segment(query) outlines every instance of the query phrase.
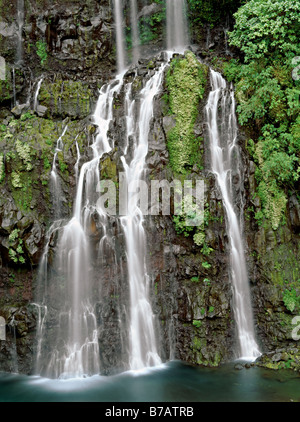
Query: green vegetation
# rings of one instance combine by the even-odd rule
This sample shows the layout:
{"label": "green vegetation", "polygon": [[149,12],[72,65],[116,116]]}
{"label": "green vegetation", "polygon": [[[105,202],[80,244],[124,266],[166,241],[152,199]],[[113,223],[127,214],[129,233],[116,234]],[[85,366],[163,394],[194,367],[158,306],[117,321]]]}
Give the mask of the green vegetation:
{"label": "green vegetation", "polygon": [[16,141],[15,147],[18,155],[21,160],[22,160],[25,167],[26,171],[28,171],[32,170],[33,166],[32,167],[30,152],[31,154],[30,146],[26,143],[22,143],[18,138]]}
{"label": "green vegetation", "polygon": [[293,312],[297,305],[298,303],[300,306],[300,296],[297,296],[297,292],[296,291],[294,288],[290,289],[291,290],[286,289],[283,294],[283,301],[287,309],[291,312]]}
{"label": "green vegetation", "polygon": [[201,249],[201,253],[206,256],[210,255],[210,254],[213,250],[214,249],[210,247],[206,244],[205,240],[203,243],[203,247]]}
{"label": "green vegetation", "polygon": [[[17,207],[25,213],[29,211],[36,202],[40,194],[40,182],[43,187],[48,184],[54,153],[54,149],[58,138],[62,133],[65,123],[37,117],[28,112],[22,115],[19,119],[11,119],[8,125],[2,125],[0,132],[0,141],[4,147],[4,152],[0,154],[0,182],[5,180]],[[82,145],[87,135],[83,132],[79,133],[79,125],[78,121],[72,121],[68,123],[70,130],[67,130],[63,138],[64,147],[64,151],[60,152],[58,157],[59,163],[58,168],[61,173],[62,178],[68,179],[68,166],[65,153],[71,149],[73,150],[73,155],[77,154],[76,147],[74,143],[74,139],[76,134],[79,147],[82,151]],[[50,190],[42,188],[43,195],[48,195]],[[8,163],[5,169],[4,162]]]}
{"label": "green vegetation", "polygon": [[36,52],[39,57],[40,57],[41,61],[41,65],[43,66],[47,60],[48,55],[47,52],[47,43],[42,41],[37,41],[36,44]]}
{"label": "green vegetation", "polygon": [[20,174],[17,172],[13,171],[11,175],[12,185],[15,188],[22,188],[22,182],[21,184]]}
{"label": "green vegetation", "polygon": [[186,225],[186,216],[184,215],[174,215],[173,217],[173,221],[175,225],[175,230],[177,234],[182,234],[186,237],[187,237],[193,232],[195,228],[192,226]]}
{"label": "green vegetation", "polygon": [[226,14],[231,15],[235,12],[243,1],[237,0],[187,0],[188,7],[189,11],[189,20],[192,25],[197,25],[201,24],[210,23],[212,26]]}
{"label": "green vegetation", "polygon": [[92,95],[91,89],[89,88],[87,84],[80,81],[64,80],[58,75],[53,82],[45,79],[42,84],[39,93],[39,103],[51,110],[51,114],[54,115],[77,117],[86,117],[90,112],[90,99]]}
{"label": "green vegetation", "polygon": [[191,281],[195,283],[199,283],[200,280],[198,279],[200,278],[195,276],[191,278]]}
{"label": "green vegetation", "polygon": [[204,278],[203,281],[206,285],[206,286],[210,286],[211,282],[210,283],[210,279],[206,278]]}
{"label": "green vegetation", "polygon": [[[207,340],[208,339],[196,336],[193,338],[193,342],[191,346],[191,349],[193,353],[193,359],[194,363],[201,365],[210,366],[218,366],[220,363],[222,358],[220,352],[215,350],[210,350],[208,349]],[[206,351],[203,353],[204,349]]]}
{"label": "green vegetation", "polygon": [[[166,77],[168,95],[164,94],[164,100],[168,107],[168,113],[174,116],[175,122],[175,126],[167,132],[167,145],[170,157],[170,163],[173,173],[177,174],[179,178],[187,175],[196,168],[202,169],[202,161],[201,146],[203,139],[195,136],[194,128],[198,113],[199,102],[203,97],[207,79],[207,67],[199,63],[193,53],[187,51],[184,57],[180,56],[176,58],[172,61]],[[199,220],[199,224],[187,225],[187,219],[194,219],[196,216],[193,205],[194,201],[188,201],[183,204],[183,213],[180,215],[174,215],[173,220],[175,225],[175,229],[178,234],[182,234],[186,237],[193,235],[195,244],[202,246],[204,254],[208,254],[212,251],[205,243],[204,224]]]}
{"label": "green vegetation", "polygon": [[205,240],[205,233],[203,232],[198,232],[194,234],[193,239],[196,245],[200,246],[203,245],[203,244]]}
{"label": "green vegetation", "polygon": [[[154,2],[162,5],[161,10],[149,16],[142,16],[138,22],[140,39],[141,44],[147,44],[152,41],[158,38],[164,23],[166,19],[166,9],[164,5],[164,0],[155,0]],[[131,47],[131,40],[129,35],[127,39],[128,46]],[[128,27],[127,30],[131,30]]]}
{"label": "green vegetation", "polygon": [[22,249],[23,241],[23,240],[19,238],[19,234],[20,230],[19,229],[15,229],[10,233],[9,238],[9,246],[10,244],[9,252],[9,256],[11,260],[15,263],[19,263],[23,264],[25,263],[24,252],[23,247]]}
{"label": "green vegetation", "polygon": [[[202,159],[201,148],[203,139],[195,136],[194,129],[199,110],[199,103],[203,97],[207,80],[207,67],[199,63],[193,53],[187,51],[184,57],[180,56],[173,60],[167,73],[166,82],[168,94],[165,94],[163,99],[168,108],[168,113],[175,117],[175,126],[167,132],[167,145],[170,157],[170,165],[173,172],[179,177],[186,176],[192,171],[202,169]],[[204,222],[199,221],[199,224],[187,225],[187,219],[194,219],[196,216],[192,201],[187,201],[183,206],[183,213],[180,215],[174,215],[173,220],[175,225],[175,229],[178,234],[182,234],[186,237],[193,236],[194,241],[197,246],[202,246],[202,252],[207,255],[213,250],[205,243],[205,212],[204,215]]]}
{"label": "green vegetation", "polygon": [[276,353],[276,360],[272,359],[274,355],[266,355],[259,361],[258,365],[264,367],[275,370],[287,369],[291,369],[295,371],[298,371],[300,355],[297,349],[289,349],[281,353]]}
{"label": "green vegetation", "polygon": [[213,221],[216,219],[209,211],[209,206],[207,202],[204,206],[204,212],[203,219],[201,215],[199,216],[200,220],[198,225],[193,226],[187,225],[187,218],[195,218],[195,214],[193,208],[189,214],[183,206],[184,212],[180,215],[173,215],[173,221],[175,225],[175,230],[177,234],[181,234],[186,237],[193,236],[193,241],[197,246],[201,247],[200,251],[204,256],[208,256],[212,253],[214,249],[210,247],[207,243],[205,239],[205,228],[209,226],[209,221]]}
{"label": "green vegetation", "polygon": [[244,59],[245,63],[255,60],[265,59],[268,61],[271,59],[276,61],[285,58],[293,59],[299,52],[299,21],[300,5],[296,2],[292,0],[287,0],[283,2],[279,0],[250,0],[242,7],[234,15],[236,21],[234,30],[230,35],[230,40],[231,44],[239,48],[244,54]]}
{"label": "green vegetation", "polygon": [[167,88],[169,92],[169,102],[170,114],[174,115],[176,123],[175,127],[170,130],[167,135],[168,141],[167,143],[170,156],[170,164],[174,172],[184,174],[195,165],[201,165],[201,158],[199,145],[202,139],[196,138],[194,132],[194,127],[198,112],[198,105],[203,96],[206,83],[207,71],[207,67],[199,63],[194,54],[188,51],[184,58],[178,57],[171,62],[170,68],[167,74]]}
{"label": "green vegetation", "polygon": [[243,57],[240,61],[232,60],[229,65],[225,66],[225,76],[236,83],[237,110],[240,124],[248,129],[248,149],[256,165],[257,194],[261,202],[261,210],[257,211],[256,218],[261,225],[265,217],[269,220],[274,230],[278,229],[280,223],[285,221],[284,216],[288,194],[293,192],[300,175],[299,159],[300,153],[300,110],[299,93],[300,81],[292,77],[294,58],[300,55],[299,37],[300,33],[300,7],[298,3],[291,0],[282,2],[270,0],[263,1],[251,0],[235,13],[236,23],[234,29],[230,34],[230,43],[241,50]]}

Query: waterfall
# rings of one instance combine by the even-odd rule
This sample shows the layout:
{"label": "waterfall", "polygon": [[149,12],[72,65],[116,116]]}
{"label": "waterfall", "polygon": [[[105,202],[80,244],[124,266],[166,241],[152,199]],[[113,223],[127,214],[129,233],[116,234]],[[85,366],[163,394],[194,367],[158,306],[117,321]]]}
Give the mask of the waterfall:
{"label": "waterfall", "polygon": [[79,168],[80,156],[81,158],[79,146],[77,141],[78,135],[77,135],[75,139],[76,150],[77,154],[77,158],[74,168],[75,170],[76,182],[78,182]]}
{"label": "waterfall", "polygon": [[17,33],[17,44],[16,59],[16,63],[17,65],[21,65],[23,61],[23,43],[22,34],[24,23],[24,0],[18,0],[17,3],[17,28],[18,26]]}
{"label": "waterfall", "polygon": [[15,73],[15,69],[13,66],[12,70],[13,82],[13,106],[15,107],[17,103],[16,98],[16,88]]}
{"label": "waterfall", "polygon": [[[74,217],[86,228],[89,223],[91,213],[96,209],[95,196],[95,188],[100,180],[99,167],[99,161],[103,154],[108,153],[112,148],[109,142],[108,133],[109,125],[113,116],[113,103],[114,95],[121,89],[123,74],[117,79],[117,83],[113,82],[112,84],[103,86],[101,89],[99,98],[96,107],[94,115],[94,120],[95,124],[98,128],[99,132],[92,146],[93,157],[91,161],[84,163],[80,171],[75,202],[74,213]],[[103,210],[99,209],[97,210],[102,216]],[[86,204],[82,203],[85,198]],[[84,212],[82,216],[82,209],[84,209]]]}
{"label": "waterfall", "polygon": [[[147,252],[144,219],[136,189],[139,182],[145,179],[150,123],[153,116],[154,99],[161,88],[167,60],[147,81],[137,97],[132,93],[132,82],[123,85],[123,74],[110,84],[102,86],[94,114],[94,123],[99,129],[91,147],[92,158],[81,166],[77,180],[77,187],[73,215],[69,222],[58,220],[51,226],[40,267],[40,278],[43,288],[41,299],[37,304],[39,317],[38,328],[38,343],[37,372],[50,377],[61,378],[96,374],[100,372],[101,341],[99,343],[99,322],[96,315],[96,306],[102,298],[95,291],[94,281],[99,284],[101,279],[93,280],[91,268],[91,257],[94,253],[91,247],[89,235],[96,213],[98,227],[101,233],[98,245],[97,265],[103,265],[107,259],[106,243],[111,241],[111,232],[117,230],[124,234],[127,274],[124,278],[129,287],[130,306],[126,309],[124,322],[120,318],[118,324],[127,334],[121,333],[121,342],[128,351],[127,362],[123,361],[124,368],[135,370],[160,364],[161,360],[156,342],[155,317],[151,307],[150,290],[150,278],[146,263]],[[99,163],[102,156],[111,151],[113,147],[109,131],[113,117],[113,100],[123,88],[124,93],[124,101],[127,142],[122,149],[121,161],[124,167],[125,183],[128,188],[128,208],[118,217],[110,217],[103,205],[99,203],[96,193],[100,177]],[[62,150],[62,138],[67,130],[66,126],[57,143],[55,154]],[[57,176],[55,155],[51,174],[54,183]],[[77,175],[80,155],[77,143],[77,159],[74,170]],[[51,344],[51,352],[47,354],[47,342]],[[53,327],[53,319],[59,319]],[[124,273],[121,267],[119,277]],[[109,247],[115,247],[114,242]]]}
{"label": "waterfall", "polygon": [[210,24],[207,24],[206,31],[206,49],[208,50],[211,43],[211,35]]}
{"label": "waterfall", "polygon": [[50,175],[50,186],[53,198],[54,212],[56,218],[59,218],[61,214],[61,199],[62,193],[58,175],[57,170],[56,163],[57,155],[58,153],[63,151],[63,144],[62,139],[65,134],[67,130],[68,126],[66,125],[61,135],[58,139],[53,159],[52,167]]}
{"label": "waterfall", "polygon": [[174,49],[180,51],[184,49],[189,42],[188,28],[186,14],[186,5],[185,0],[166,0],[167,26],[167,49],[172,50]]}
{"label": "waterfall", "polygon": [[[69,221],[55,220],[47,236],[47,241],[40,267],[40,283],[42,290],[37,306],[39,319],[38,324],[37,373],[56,378],[78,377],[100,373],[101,347],[100,335],[103,328],[102,312],[101,291],[101,274],[95,275],[93,265],[102,266],[106,261],[113,261],[107,254],[115,255],[117,233],[119,232],[125,244],[127,275],[123,281],[129,285],[129,307],[118,315],[118,328],[127,333],[120,333],[122,347],[128,350],[127,363],[123,362],[126,369],[137,370],[162,363],[156,341],[156,330],[155,317],[151,304],[150,291],[151,281],[147,266],[147,250],[142,203],[136,190],[141,181],[145,181],[146,171],[146,158],[148,151],[148,139],[155,98],[161,88],[164,72],[171,54],[166,54],[167,59],[156,72],[151,73],[138,95],[133,93],[133,82],[123,83],[125,72],[125,55],[124,51],[121,0],[114,0],[118,72],[117,79],[101,88],[93,118],[97,133],[90,148],[90,158],[79,168],[80,152],[76,141],[77,159],[74,168],[76,179],[76,192],[72,217]],[[111,217],[105,207],[99,200],[98,190],[100,179],[99,160],[114,148],[113,121],[114,99],[121,91],[124,96],[126,139],[121,158],[124,170],[125,185],[129,187],[126,212],[121,212],[119,217]],[[180,7],[180,11],[173,5],[169,4],[169,18],[174,19],[173,25],[178,25],[177,33],[170,33],[170,46],[177,48],[186,45],[186,21],[182,18],[184,1],[179,1],[175,4]],[[55,192],[54,196],[59,200],[56,161],[57,154],[62,150],[62,139],[68,127],[65,128],[57,143],[51,174],[52,184]],[[138,35],[136,17],[136,0],[131,2],[131,11],[133,44],[138,43]],[[91,245],[93,229],[97,237],[97,245]],[[113,286],[106,280],[110,296],[110,292]],[[56,218],[61,218],[57,204]],[[118,276],[125,274],[121,266]],[[116,254],[113,265],[117,266]]]}
{"label": "waterfall", "polygon": [[139,48],[140,39],[139,38],[138,22],[137,15],[138,15],[137,10],[137,1],[135,0],[131,0],[130,7],[131,5],[131,36],[132,40],[133,60],[134,64],[138,61],[140,53]]}
{"label": "waterfall", "polygon": [[233,54],[230,51],[228,43],[228,35],[227,35],[230,28],[229,17],[229,15],[227,15],[226,18],[225,27],[223,27],[224,34],[225,48],[225,54],[230,56]]}
{"label": "waterfall", "polygon": [[[91,147],[94,156],[80,168],[73,217],[62,228],[59,220],[51,227],[47,243],[40,266],[40,282],[43,286],[42,296],[39,306],[43,305],[44,312],[40,312],[41,317],[38,323],[38,341],[37,372],[47,376],[56,378],[77,377],[99,373],[100,369],[99,358],[98,329],[95,311],[95,299],[90,272],[90,261],[91,253],[88,235],[91,222],[92,214],[96,211],[105,219],[103,210],[97,208],[95,191],[99,178],[99,161],[103,154],[110,151],[111,147],[108,140],[107,133],[112,116],[114,94],[122,87],[122,82],[120,78],[116,82],[102,87],[94,115],[94,121],[98,128],[98,133]],[[57,143],[56,153],[62,149],[62,138],[67,128],[66,126]],[[55,180],[57,176],[54,156],[51,177]],[[53,309],[59,322],[53,327],[50,322],[54,318]],[[51,341],[51,352],[47,353],[47,341]],[[49,247],[56,243],[54,257]],[[49,266],[48,254],[52,258]]]}
{"label": "waterfall", "polygon": [[227,55],[231,55],[228,45],[228,39],[227,34],[228,30],[227,28],[223,28],[224,32],[225,49],[225,54]]}
{"label": "waterfall", "polygon": [[[150,126],[150,121],[153,116],[153,101],[161,86],[164,71],[166,64],[162,64],[160,68],[146,84],[140,94],[138,115],[139,119],[135,136],[131,138],[134,142],[131,146],[133,153],[132,160],[128,164],[125,156],[121,157],[125,171],[126,185],[133,189],[128,188],[128,207],[127,214],[120,219],[124,231],[126,242],[126,251],[130,292],[130,312],[129,343],[130,349],[129,358],[130,369],[140,369],[144,367],[157,365],[161,363],[157,350],[154,320],[154,315],[151,306],[149,295],[149,278],[146,261],[146,238],[143,225],[144,219],[139,200],[139,196],[136,192],[140,181],[144,180],[146,155],[148,151],[148,138]],[[124,99],[127,103],[127,136],[131,136],[134,129],[133,103],[129,102],[130,86]]]}
{"label": "waterfall", "polygon": [[[212,171],[215,175],[222,197],[227,216],[227,226],[230,249],[230,274],[233,290],[234,308],[239,344],[238,358],[253,361],[261,354],[255,340],[254,328],[249,285],[241,227],[234,204],[239,198],[234,198],[233,187],[231,177],[233,173],[237,174],[242,186],[242,174],[240,170],[240,152],[237,143],[237,125],[235,113],[235,102],[233,89],[229,90],[226,85],[225,81],[219,73],[211,70],[210,75],[212,89],[210,93],[206,107],[206,120],[207,124],[211,155],[211,167]],[[240,211],[242,216],[242,205],[240,202]]]}
{"label": "waterfall", "polygon": [[125,54],[124,35],[124,31],[122,21],[122,0],[114,0],[114,15],[116,30],[116,41],[117,63],[117,71],[119,75],[125,68]]}
{"label": "waterfall", "polygon": [[33,107],[34,111],[37,111],[38,103],[38,97],[42,82],[43,82],[43,76],[38,80],[34,96],[34,103]]}
{"label": "waterfall", "polygon": [[13,338],[12,342],[11,357],[11,372],[16,373],[18,373],[18,361],[17,344],[16,325],[15,317],[13,314],[12,317],[9,323],[8,324],[8,328]]}

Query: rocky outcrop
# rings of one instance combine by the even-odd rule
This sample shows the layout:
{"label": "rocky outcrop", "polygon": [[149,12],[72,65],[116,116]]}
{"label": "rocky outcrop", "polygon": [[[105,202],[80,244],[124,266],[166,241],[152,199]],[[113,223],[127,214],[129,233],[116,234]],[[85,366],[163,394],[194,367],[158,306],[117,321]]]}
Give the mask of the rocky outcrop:
{"label": "rocky outcrop", "polygon": [[[109,1],[101,2],[93,1],[86,5],[79,1],[75,1],[56,4],[43,0],[25,4],[24,12],[23,41],[24,61],[23,66],[33,67],[33,60],[39,70],[48,69],[66,71],[77,74],[84,70],[88,72],[92,71],[93,75],[103,72],[103,68],[110,72],[115,60],[112,52],[113,32],[112,10]],[[3,39],[2,49],[1,53],[9,63],[14,63],[14,54],[18,42],[17,31],[17,1],[11,2],[4,0],[2,3],[0,32]]]}
{"label": "rocky outcrop", "polygon": [[299,314],[299,240],[293,236],[287,227],[281,227],[275,234],[272,229],[260,228],[257,234],[257,243],[253,245],[253,254],[255,255],[256,261],[254,280],[254,301],[256,307],[257,323],[257,330],[262,346],[263,351],[268,352],[274,351],[278,348],[292,348],[297,346],[297,338],[293,337],[292,333],[294,328],[293,322],[293,318]]}

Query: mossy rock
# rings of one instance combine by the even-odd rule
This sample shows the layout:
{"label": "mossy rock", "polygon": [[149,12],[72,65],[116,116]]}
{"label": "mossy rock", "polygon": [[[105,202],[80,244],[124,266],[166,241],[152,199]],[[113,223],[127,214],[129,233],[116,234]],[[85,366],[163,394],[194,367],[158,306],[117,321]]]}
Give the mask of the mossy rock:
{"label": "mossy rock", "polygon": [[16,205],[22,212],[33,214],[37,213],[36,209],[40,203],[49,210],[52,208],[49,187],[50,176],[53,160],[58,138],[62,136],[65,126],[69,125],[62,138],[63,150],[58,153],[57,162],[57,170],[66,185],[70,183],[69,164],[75,165],[77,158],[76,141],[82,154],[87,141],[87,136],[84,130],[84,124],[78,121],[57,121],[36,117],[32,111],[22,115],[23,119],[11,119],[8,125],[0,131],[0,141],[3,152],[0,157],[1,171],[1,185],[10,191]]}
{"label": "mossy rock", "polygon": [[46,107],[49,111],[50,115],[55,116],[67,117],[68,116],[72,118],[85,118],[91,113],[93,104],[96,101],[93,99],[92,92],[88,85],[78,81],[57,79],[54,83],[47,80],[42,82],[38,98],[39,104]]}
{"label": "mossy rock", "polygon": [[115,182],[117,182],[117,167],[116,163],[112,161],[110,157],[108,155],[101,163],[100,168],[100,173],[101,179],[109,179]]}
{"label": "mossy rock", "polygon": [[199,63],[195,56],[192,52],[187,51],[184,57],[180,56],[176,58],[172,61],[166,77],[168,96],[169,112],[173,115],[176,122],[175,126],[167,132],[167,144],[170,157],[170,163],[172,168],[175,173],[184,173],[195,165],[202,166],[202,159],[200,151],[200,144],[204,139],[195,137],[194,128],[199,110],[199,104],[204,95],[207,78],[207,67]]}
{"label": "mossy rock", "polygon": [[205,366],[216,367],[221,363],[222,357],[221,352],[215,349],[215,347],[213,351],[207,344],[207,339],[196,336],[194,336],[193,343],[191,347],[193,355],[192,362],[196,364]]}

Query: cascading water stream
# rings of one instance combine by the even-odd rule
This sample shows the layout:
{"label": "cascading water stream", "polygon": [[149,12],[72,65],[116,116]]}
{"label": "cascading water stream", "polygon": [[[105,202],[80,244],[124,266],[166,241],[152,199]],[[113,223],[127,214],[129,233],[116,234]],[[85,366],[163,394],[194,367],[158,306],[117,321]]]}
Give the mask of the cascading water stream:
{"label": "cascading water stream", "polygon": [[114,0],[114,14],[116,29],[116,40],[117,60],[117,64],[118,74],[122,73],[124,71],[125,67],[125,54],[124,35],[124,31],[122,23],[122,1],[120,0]]}
{"label": "cascading water stream", "polygon": [[[50,377],[61,378],[96,374],[100,372],[99,323],[96,317],[96,306],[100,297],[96,297],[92,278],[91,261],[92,250],[89,237],[96,213],[97,223],[101,237],[98,244],[98,260],[104,262],[105,243],[111,241],[108,234],[111,230],[111,221],[103,204],[99,205],[97,190],[100,179],[99,163],[104,154],[109,153],[113,147],[109,134],[110,124],[113,119],[113,100],[123,87],[125,60],[121,7],[121,0],[114,0],[114,10],[116,25],[118,76],[112,83],[102,87],[94,114],[94,123],[98,128],[98,132],[91,147],[93,157],[79,168],[80,151],[76,142],[77,158],[74,170],[76,176],[77,186],[73,215],[69,222],[57,220],[51,227],[40,267],[40,277],[44,284],[44,295],[37,306],[40,317],[38,325],[38,351],[37,372]],[[137,193],[135,189],[145,177],[150,123],[153,116],[154,99],[161,87],[165,68],[172,54],[168,52],[167,58],[161,66],[147,81],[137,97],[132,92],[132,81],[124,87],[125,97],[126,128],[127,142],[123,150],[122,162],[127,186],[131,187],[128,192],[128,210],[114,221],[124,234],[126,249],[127,279],[129,286],[130,307],[126,312],[128,323],[128,369],[136,370],[161,364],[156,341],[155,317],[152,310],[149,290],[150,284],[146,260],[147,253],[143,214]],[[172,25],[178,25],[179,34],[172,33],[168,43],[171,48],[183,48],[186,42],[186,22],[182,17],[184,1],[179,0],[174,3],[181,8],[179,14],[170,2]],[[57,152],[62,149],[61,140],[65,132],[66,128],[57,143],[51,175],[54,182],[57,177],[55,160]],[[52,352],[46,352],[50,342]],[[136,2],[132,0],[132,8],[136,7]]]}
{"label": "cascading water stream", "polygon": [[17,23],[18,27],[17,32],[17,40],[16,61],[16,65],[21,65],[23,61],[23,43],[22,34],[24,23],[24,0],[18,0],[17,3]]}
{"label": "cascading water stream", "polygon": [[167,50],[175,50],[180,53],[189,42],[188,28],[186,14],[186,7],[185,0],[166,0],[167,26]]}
{"label": "cascading water stream", "polygon": [[[40,272],[40,277],[44,282],[44,298],[41,302],[44,306],[44,312],[40,312],[41,318],[38,324],[39,339],[38,343],[37,372],[47,376],[56,378],[77,377],[100,373],[98,335],[92,284],[90,278],[90,249],[88,233],[92,213],[96,211],[105,219],[105,214],[102,209],[97,209],[95,189],[99,181],[99,161],[104,153],[110,151],[111,147],[108,140],[107,133],[112,116],[114,94],[121,88],[122,82],[121,76],[116,82],[102,87],[94,115],[94,121],[98,128],[98,133],[92,145],[93,157],[81,167],[78,183],[73,216],[71,220],[62,228],[58,222],[52,228],[41,263]],[[48,315],[51,321],[50,308],[55,309],[58,316],[58,324],[52,331],[52,352],[48,355],[43,345],[43,338],[46,342],[47,322]],[[49,267],[47,258],[50,246],[54,238],[57,238],[56,251],[51,267],[55,269],[48,278]],[[66,126],[57,143],[57,151],[62,148],[61,139],[67,128]],[[56,175],[54,159],[52,175]]]}
{"label": "cascading water stream", "polygon": [[80,156],[80,151],[79,146],[77,141],[78,135],[77,135],[75,139],[76,150],[77,154],[77,158],[74,168],[75,170],[76,182],[78,181],[79,171],[79,165],[81,154]]}
{"label": "cascading water stream", "polygon": [[211,45],[211,35],[210,24],[207,24],[206,31],[206,49],[209,49],[210,43]]}
{"label": "cascading water stream", "polygon": [[132,40],[133,60],[134,64],[138,61],[140,54],[139,47],[140,41],[139,36],[138,23],[137,14],[138,16],[137,9],[137,1],[135,0],[131,0],[130,7],[131,5],[131,25],[132,37],[131,35]]}
{"label": "cascading water stream", "polygon": [[[235,106],[234,93],[233,89],[229,92],[225,81],[219,73],[211,70],[210,75],[212,89],[210,93],[206,107],[206,120],[210,145],[211,159],[211,168],[216,177],[217,182],[220,189],[227,216],[227,224],[230,252],[230,273],[233,291],[234,305],[234,310],[238,334],[239,344],[238,358],[253,361],[261,354],[255,339],[253,319],[247,270],[240,224],[235,210],[232,186],[230,178],[233,171],[237,172],[241,182],[242,176],[239,167],[239,149],[237,143],[237,126],[235,112]],[[234,153],[237,158],[235,163],[233,159]]]}
{"label": "cascading water stream", "polygon": [[[150,126],[150,121],[153,115],[153,101],[161,86],[165,65],[164,63],[151,79],[146,83],[140,94],[139,118],[136,136],[131,138],[134,143],[131,147],[134,155],[128,164],[125,156],[121,157],[125,171],[126,184],[128,188],[128,214],[120,218],[126,241],[126,251],[130,292],[130,309],[129,342],[130,351],[129,356],[130,369],[137,370],[145,367],[158,365],[162,362],[157,350],[154,317],[149,296],[149,277],[146,262],[146,237],[143,225],[144,219],[139,202],[139,196],[136,191],[140,181],[144,180],[146,165],[146,156],[148,152],[148,138]],[[128,89],[126,97],[127,107],[127,137],[131,136],[134,128],[134,107],[129,100],[130,89]]]}
{"label": "cascading water stream", "polygon": [[15,75],[15,70],[14,66],[12,70],[13,82],[13,106],[16,106],[17,103],[16,98],[16,90]]}
{"label": "cascading water stream", "polygon": [[56,163],[57,155],[58,153],[63,151],[63,144],[62,139],[66,132],[68,127],[68,125],[66,125],[62,133],[59,137],[57,141],[56,147],[53,160],[52,167],[50,175],[50,186],[52,194],[53,199],[54,211],[56,219],[60,218],[61,210],[61,205],[60,207],[62,193],[59,178],[57,171]]}
{"label": "cascading water stream", "polygon": [[13,340],[13,344],[11,356],[12,357],[11,364],[11,372],[16,373],[18,373],[18,359],[17,346],[17,342],[16,325],[15,316],[13,315],[8,325],[8,328],[12,335]]}
{"label": "cascading water stream", "polygon": [[43,75],[38,81],[37,83],[35,92],[34,97],[34,102],[33,107],[34,111],[37,111],[38,103],[38,97],[39,93],[43,80]]}
{"label": "cascading water stream", "polygon": [[[90,200],[95,198],[95,188],[98,184],[100,179],[99,168],[98,164],[103,154],[107,153],[111,150],[112,146],[110,145],[107,132],[113,116],[113,104],[114,94],[120,90],[122,85],[123,75],[122,73],[111,85],[107,85],[101,88],[100,94],[94,114],[94,124],[98,127],[99,131],[95,141],[91,147],[92,148],[93,156],[92,160],[82,165],[80,172],[74,210],[74,217],[84,225],[85,229],[91,212],[96,209],[96,203]],[[86,199],[86,203],[82,205],[83,197],[84,195]],[[105,211],[98,209],[99,213],[102,215]],[[83,221],[82,218],[82,209],[84,209],[83,216]]]}

